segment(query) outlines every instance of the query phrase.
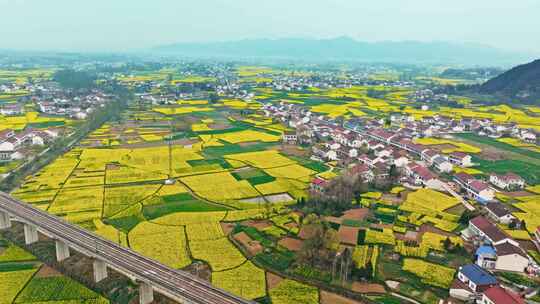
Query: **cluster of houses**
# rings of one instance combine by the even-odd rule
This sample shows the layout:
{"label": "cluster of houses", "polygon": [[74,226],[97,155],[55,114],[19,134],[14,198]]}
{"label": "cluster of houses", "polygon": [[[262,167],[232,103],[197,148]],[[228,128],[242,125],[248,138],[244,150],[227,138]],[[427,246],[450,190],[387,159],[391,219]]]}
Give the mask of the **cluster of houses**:
{"label": "cluster of houses", "polygon": [[460,267],[458,273],[457,277],[452,284],[450,291],[450,295],[454,298],[461,300],[470,302],[474,301],[481,304],[525,304],[526,302],[522,296],[507,288],[500,284],[496,277],[481,267],[475,264],[469,264]]}
{"label": "cluster of houses", "polygon": [[69,98],[65,96],[47,99],[37,98],[35,101],[38,111],[47,115],[59,115],[72,118],[74,119],[83,120],[98,107],[102,107],[111,100],[111,96],[109,95],[98,92],[94,92],[86,95]]}
{"label": "cluster of houses", "polygon": [[[511,214],[499,206],[488,204],[488,217],[478,216],[470,220],[468,228],[461,233],[465,239],[473,242],[476,246],[474,258],[474,263],[466,265],[460,267],[457,276],[454,280],[450,289],[450,295],[457,299],[470,302],[500,304],[526,303],[525,298],[533,296],[538,292],[537,288],[526,286],[521,286],[519,282],[512,282],[523,290],[518,294],[504,282],[499,282],[493,273],[499,271],[504,272],[538,274],[540,270],[538,265],[526,252],[517,241],[513,239],[490,220],[494,220],[502,223],[510,221]],[[540,241],[540,226],[535,237]]]}
{"label": "cluster of houses", "polygon": [[[396,167],[401,175],[402,182],[415,186],[421,186],[440,189],[445,177],[452,176],[450,182],[466,197],[484,204],[495,200],[495,194],[497,190],[511,191],[525,188],[525,180],[514,173],[500,174],[491,173],[488,182],[465,173],[453,173],[456,167],[465,168],[473,165],[471,155],[461,152],[444,153],[428,146],[415,143],[413,138],[438,135],[458,126],[469,125],[476,120],[468,120],[464,123],[447,120],[443,117],[428,118],[421,122],[407,121],[396,128],[384,129],[384,122],[373,120],[350,121],[339,123],[314,114],[302,107],[283,103],[279,105],[266,104],[263,108],[266,115],[284,122],[295,131],[284,132],[283,141],[289,144],[303,144],[312,146],[312,159],[323,161],[335,161],[341,167],[350,168],[357,164],[364,164],[365,166],[354,168],[355,172],[369,177],[380,178],[387,177],[391,167]],[[361,168],[366,172],[358,172]]]}
{"label": "cluster of houses", "polygon": [[[312,159],[324,161],[335,161],[337,165],[348,169],[348,173],[359,176],[367,182],[388,176],[390,167],[396,168],[401,176],[401,182],[410,187],[420,186],[442,190],[455,189],[464,197],[478,202],[485,212],[486,216],[479,216],[471,220],[467,229],[462,232],[462,237],[476,247],[475,264],[462,266],[451,290],[452,297],[464,300],[475,300],[479,303],[524,303],[523,298],[499,284],[491,271],[507,271],[521,273],[540,273],[540,267],[527,253],[520,243],[511,237],[495,223],[520,227],[521,223],[504,204],[497,200],[495,194],[499,191],[515,191],[525,188],[525,180],[514,173],[499,174],[491,173],[488,180],[484,180],[458,170],[454,173],[456,167],[466,168],[473,165],[471,156],[462,152],[444,153],[413,141],[414,137],[427,136],[425,126],[418,123],[416,129],[411,122],[408,127],[390,128],[383,128],[383,122],[368,120],[340,123],[312,113],[294,105],[283,104],[279,106],[265,105],[264,110],[266,115],[282,121],[296,130],[283,133],[283,141],[289,144],[310,144],[312,148]],[[316,178],[312,181],[311,189],[322,193],[329,182],[321,178]],[[540,226],[535,235],[540,245]],[[430,134],[435,134],[441,130],[431,128]],[[448,186],[440,188],[442,183]]]}
{"label": "cluster of houses", "polygon": [[54,128],[49,128],[44,130],[27,130],[16,132],[11,129],[5,129],[0,132],[0,162],[5,162],[23,159],[27,156],[28,148],[32,146],[44,146],[54,140],[61,133],[60,129]]}

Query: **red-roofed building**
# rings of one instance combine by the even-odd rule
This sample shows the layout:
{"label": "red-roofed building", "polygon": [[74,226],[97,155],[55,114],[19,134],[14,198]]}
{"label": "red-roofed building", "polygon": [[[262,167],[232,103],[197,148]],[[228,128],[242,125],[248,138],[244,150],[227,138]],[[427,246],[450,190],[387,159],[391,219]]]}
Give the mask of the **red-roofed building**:
{"label": "red-roofed building", "polygon": [[494,185],[502,189],[511,191],[516,190],[523,189],[525,185],[525,183],[524,179],[517,175],[513,173],[509,172],[509,173],[503,175],[495,174],[494,173],[490,175],[489,181]]}
{"label": "red-roofed building", "polygon": [[525,300],[518,295],[499,286],[495,286],[488,289],[482,293],[482,300],[478,303],[487,304],[525,304]]}
{"label": "red-roofed building", "polygon": [[494,245],[502,244],[507,242],[511,242],[515,245],[519,245],[514,241],[505,233],[494,224],[492,223],[486,218],[482,216],[478,216],[469,221],[469,229],[478,237],[482,240],[490,243]]}
{"label": "red-roofed building", "polygon": [[448,155],[448,158],[450,162],[461,167],[468,167],[472,166],[472,160],[471,156],[462,152],[453,152]]}
{"label": "red-roofed building", "polygon": [[454,180],[461,188],[467,192],[468,196],[476,200],[481,203],[486,203],[493,200],[495,196],[495,191],[489,187],[489,186],[486,182],[476,179],[472,176],[468,174],[464,173],[459,173],[454,175]]}
{"label": "red-roofed building", "polygon": [[322,193],[326,190],[325,189],[328,185],[328,181],[325,180],[320,178],[314,178],[311,183],[310,186],[311,190]]}
{"label": "red-roofed building", "polygon": [[405,171],[407,175],[413,178],[414,184],[419,185],[427,185],[435,181],[436,181],[436,176],[427,168],[423,166],[419,165],[415,163],[411,163],[413,164],[410,164],[405,167]]}
{"label": "red-roofed building", "polygon": [[349,172],[354,176],[359,176],[363,180],[367,182],[371,182],[374,178],[374,176],[373,172],[367,164],[363,163],[358,163],[360,164],[356,164],[353,168],[351,168]]}

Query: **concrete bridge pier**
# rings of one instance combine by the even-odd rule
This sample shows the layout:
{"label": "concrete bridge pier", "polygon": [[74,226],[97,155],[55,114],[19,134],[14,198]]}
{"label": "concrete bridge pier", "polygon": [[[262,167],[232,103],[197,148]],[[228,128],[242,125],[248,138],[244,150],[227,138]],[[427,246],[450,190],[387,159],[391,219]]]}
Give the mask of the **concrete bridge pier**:
{"label": "concrete bridge pier", "polygon": [[153,302],[154,298],[153,292],[153,288],[150,284],[143,282],[139,282],[139,303],[142,304],[149,304]]}
{"label": "concrete bridge pier", "polygon": [[56,253],[57,261],[60,262],[70,257],[70,255],[69,246],[64,242],[60,240],[57,240],[55,241],[56,245]]}
{"label": "concrete bridge pier", "polygon": [[29,245],[34,243],[38,241],[38,232],[36,227],[32,225],[24,223],[24,227],[25,241],[26,245]]}
{"label": "concrete bridge pier", "polygon": [[0,212],[0,229],[7,229],[11,227],[11,222],[9,214],[5,212],[1,211]]}
{"label": "concrete bridge pier", "polygon": [[107,264],[103,261],[96,259],[93,262],[94,281],[97,283],[103,280],[108,277],[107,268]]}

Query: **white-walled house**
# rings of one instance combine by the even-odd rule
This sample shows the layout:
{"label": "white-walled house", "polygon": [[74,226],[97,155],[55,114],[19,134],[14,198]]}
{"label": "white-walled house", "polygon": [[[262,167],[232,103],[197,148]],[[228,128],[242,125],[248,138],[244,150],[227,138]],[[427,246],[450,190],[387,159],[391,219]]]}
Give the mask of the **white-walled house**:
{"label": "white-walled house", "polygon": [[502,271],[524,272],[529,265],[529,259],[527,255],[521,248],[515,245],[510,242],[506,242],[494,246],[497,255],[497,259],[495,265],[495,269]]}
{"label": "white-walled house", "polygon": [[483,216],[478,216],[469,221],[469,230],[474,233],[476,237],[488,244],[496,245],[501,244],[508,242],[511,242],[517,245],[509,236]]}
{"label": "white-walled house", "polygon": [[452,171],[453,169],[453,165],[445,158],[441,156],[438,156],[433,159],[433,166],[440,172],[444,173],[448,173]]}
{"label": "white-walled house", "polygon": [[472,157],[469,155],[462,152],[453,152],[448,155],[448,160],[455,165],[462,167],[468,167],[472,166]]}
{"label": "white-walled house", "polygon": [[489,202],[485,207],[485,208],[488,212],[487,214],[489,217],[497,222],[504,224],[508,224],[512,222],[512,221],[516,219],[512,214],[508,208],[503,204],[498,202]]}
{"label": "white-walled house", "polygon": [[492,184],[501,189],[508,190],[513,191],[511,190],[516,190],[523,189],[525,185],[524,179],[517,175],[510,172],[503,175],[496,174],[492,173],[489,178],[489,180]]}

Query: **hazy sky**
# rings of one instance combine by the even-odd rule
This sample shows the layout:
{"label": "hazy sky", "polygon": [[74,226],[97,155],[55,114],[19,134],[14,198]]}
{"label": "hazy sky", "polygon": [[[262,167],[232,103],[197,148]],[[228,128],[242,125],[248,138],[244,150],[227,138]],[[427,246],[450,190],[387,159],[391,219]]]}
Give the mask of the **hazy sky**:
{"label": "hazy sky", "polygon": [[144,0],[0,0],[0,49],[102,50],[126,50],[179,42],[236,40],[250,38],[275,38],[290,37],[323,38],[346,36],[365,41],[402,40],[472,42],[490,45],[503,49],[518,50],[540,54],[540,0]]}

